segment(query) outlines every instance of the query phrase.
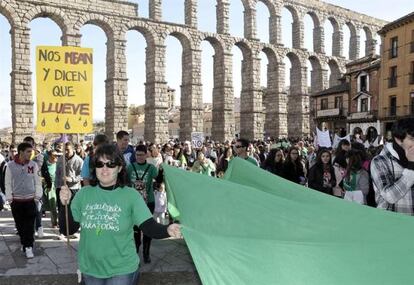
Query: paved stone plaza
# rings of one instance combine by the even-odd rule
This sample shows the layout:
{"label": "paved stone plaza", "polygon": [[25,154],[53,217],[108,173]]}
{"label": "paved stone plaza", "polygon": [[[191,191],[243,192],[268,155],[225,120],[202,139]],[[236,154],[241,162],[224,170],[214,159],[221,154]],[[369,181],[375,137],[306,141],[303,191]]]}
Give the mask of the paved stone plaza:
{"label": "paved stone plaza", "polygon": [[[30,260],[26,259],[20,248],[19,238],[15,233],[14,222],[10,211],[0,211],[0,285],[13,285],[11,284],[22,285],[72,285],[77,284],[77,253],[78,239],[71,240],[70,246],[68,247],[65,240],[63,241],[58,238],[58,230],[50,228],[50,218],[43,218],[43,225],[45,229],[45,237],[35,240],[34,258]],[[168,240],[153,240],[151,251],[152,264],[142,264],[140,285],[170,284],[179,285],[197,285],[201,284],[184,240],[166,239]]]}

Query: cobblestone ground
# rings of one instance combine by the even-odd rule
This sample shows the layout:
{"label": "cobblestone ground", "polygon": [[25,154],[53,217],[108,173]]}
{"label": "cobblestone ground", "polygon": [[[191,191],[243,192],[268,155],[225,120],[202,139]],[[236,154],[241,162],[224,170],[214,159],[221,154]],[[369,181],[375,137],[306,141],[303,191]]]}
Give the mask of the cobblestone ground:
{"label": "cobblestone ground", "polygon": [[[66,241],[59,239],[58,230],[50,228],[50,218],[43,218],[43,224],[46,235],[42,238],[36,238],[34,249],[35,258],[28,260],[21,251],[20,246],[19,238],[15,233],[14,222],[10,211],[2,211],[0,214],[0,285],[16,284],[55,285],[77,284],[76,280],[78,239],[72,239],[68,247]],[[141,277],[139,285],[156,285],[166,284],[199,285],[201,283],[186,245],[183,240],[166,239],[168,240],[154,240],[151,247],[151,256],[152,260],[151,264],[143,264],[141,268]]]}

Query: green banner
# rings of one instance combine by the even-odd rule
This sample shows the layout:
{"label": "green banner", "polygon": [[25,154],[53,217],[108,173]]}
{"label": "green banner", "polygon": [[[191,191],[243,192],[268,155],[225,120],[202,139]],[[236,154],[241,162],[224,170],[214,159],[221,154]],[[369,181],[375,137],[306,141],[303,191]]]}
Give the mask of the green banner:
{"label": "green banner", "polygon": [[387,284],[412,284],[414,279],[410,274],[414,261],[414,219],[411,217],[355,204],[297,185],[265,171],[243,160],[235,158],[231,163],[224,179],[219,179],[192,173],[164,165],[170,207],[183,225],[182,231],[198,271],[203,284],[249,284],[314,285]]}

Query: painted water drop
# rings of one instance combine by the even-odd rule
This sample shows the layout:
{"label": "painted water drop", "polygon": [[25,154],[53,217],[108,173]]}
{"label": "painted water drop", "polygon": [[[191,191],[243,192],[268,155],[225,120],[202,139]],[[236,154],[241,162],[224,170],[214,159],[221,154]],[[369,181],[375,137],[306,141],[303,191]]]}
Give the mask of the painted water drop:
{"label": "painted water drop", "polygon": [[65,124],[65,129],[69,130],[71,128],[69,122],[69,118]]}
{"label": "painted water drop", "polygon": [[59,120],[60,122],[58,115],[55,119],[55,122],[58,123],[59,123]]}
{"label": "painted water drop", "polygon": [[46,126],[46,122],[44,118],[43,119],[41,123],[41,126],[44,127]]}
{"label": "painted water drop", "polygon": [[83,124],[84,127],[87,127],[88,124],[86,119]]}

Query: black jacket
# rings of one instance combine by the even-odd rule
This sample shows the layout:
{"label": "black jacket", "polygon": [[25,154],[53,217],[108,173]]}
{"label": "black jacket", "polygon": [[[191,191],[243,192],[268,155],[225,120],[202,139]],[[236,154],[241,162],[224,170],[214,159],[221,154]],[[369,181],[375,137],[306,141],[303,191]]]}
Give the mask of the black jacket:
{"label": "black jacket", "polygon": [[334,169],[332,165],[329,165],[329,170],[331,178],[330,183],[331,187],[325,187],[323,186],[324,182],[324,171],[323,166],[321,163],[317,163],[311,167],[309,171],[308,180],[308,187],[321,192],[331,195],[333,195],[333,186],[336,185],[336,182]]}
{"label": "black jacket", "polygon": [[303,164],[298,159],[296,162],[292,162],[288,160],[287,159],[284,163],[283,168],[283,177],[286,179],[299,184],[301,182],[300,177],[305,177]]}
{"label": "black jacket", "polygon": [[5,175],[7,166],[7,162],[5,159],[0,165],[0,188],[3,194],[5,194]]}
{"label": "black jacket", "polygon": [[266,170],[276,175],[283,177],[283,172],[284,166],[283,162],[275,163],[276,162],[269,164],[264,167],[265,169]]}

